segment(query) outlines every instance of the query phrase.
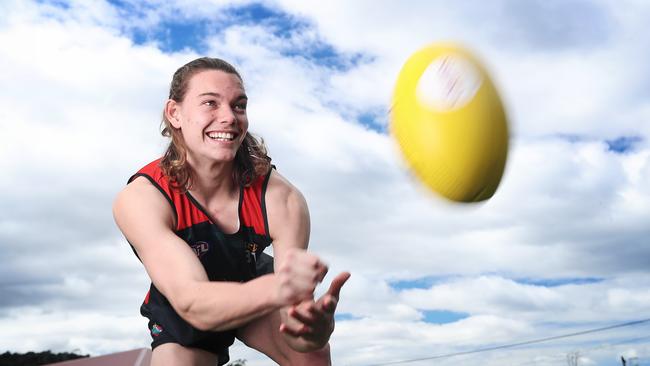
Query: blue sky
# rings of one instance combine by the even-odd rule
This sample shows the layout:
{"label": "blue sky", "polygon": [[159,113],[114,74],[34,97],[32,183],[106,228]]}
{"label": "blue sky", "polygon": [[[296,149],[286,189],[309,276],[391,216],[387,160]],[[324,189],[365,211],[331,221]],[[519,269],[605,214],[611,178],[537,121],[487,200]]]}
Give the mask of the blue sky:
{"label": "blue sky", "polygon": [[[650,105],[645,97],[650,40],[645,31],[650,6],[634,1],[470,1],[452,5],[441,2],[341,2],[322,3],[286,0],[206,3],[198,1],[7,1],[0,4],[0,68],[0,83],[11,86],[0,91],[1,162],[0,217],[0,344],[12,351],[41,350],[74,351],[96,355],[148,346],[146,323],[137,310],[150,281],[112,221],[110,203],[132,173],[161,154],[167,142],[158,133],[160,113],[172,74],[182,64],[205,54],[230,60],[242,73],[249,97],[250,130],[264,137],[277,168],[306,195],[312,218],[310,249],[329,263],[332,273],[348,269],[354,275],[343,290],[332,347],[335,364],[362,365],[443,354],[575,332],[650,317],[649,234],[650,206]],[[453,205],[426,191],[410,176],[387,129],[392,88],[402,64],[415,50],[441,39],[460,42],[483,60],[502,96],[511,128],[511,146],[505,175],[495,196],[480,206]],[[566,362],[567,353],[581,351],[581,364],[602,365],[615,364],[621,355],[648,359],[650,346],[646,324],[547,344],[462,358],[463,362],[497,366],[504,363],[549,365]],[[231,353],[255,366],[268,364],[267,358],[236,343]]]}
{"label": "blue sky", "polygon": [[[586,277],[584,278],[551,278],[545,279],[541,278],[531,279],[515,279],[516,283],[545,287],[553,287],[576,284],[591,284],[601,282],[605,279],[601,278],[594,278]],[[448,278],[424,277],[411,280],[401,280],[389,283],[391,286],[397,290],[414,289],[425,289],[437,284],[447,282],[454,279],[453,277]]]}
{"label": "blue sky", "polygon": [[[163,13],[156,23],[144,27],[138,26],[137,19],[145,17],[147,12],[152,12],[156,6],[143,3],[113,0],[109,2],[117,8],[117,12],[137,21],[131,24],[125,24],[123,31],[125,35],[132,39],[135,44],[140,45],[155,42],[163,52],[176,52],[188,49],[198,53],[204,53],[209,49],[205,43],[207,36],[214,36],[233,26],[259,26],[264,28],[275,37],[286,40],[285,47],[279,51],[283,56],[302,58],[317,65],[338,70],[345,70],[355,66],[365,58],[363,54],[344,54],[336,50],[334,46],[318,38],[309,40],[303,43],[297,43],[291,40],[300,32],[314,31],[314,24],[307,19],[273,8],[261,3],[252,2],[241,6],[233,4],[222,9],[217,17],[210,14],[188,17],[178,16],[173,11],[173,5],[170,13]],[[55,3],[65,7],[65,3]]]}
{"label": "blue sky", "polygon": [[[156,7],[145,3],[122,1],[110,1],[119,14],[133,20],[125,25],[120,31],[137,45],[155,44],[164,52],[172,53],[187,50],[201,54],[208,52],[207,38],[217,36],[227,29],[237,26],[250,26],[261,27],[271,35],[280,40],[281,47],[278,51],[282,57],[299,59],[300,61],[337,72],[344,72],[365,63],[373,62],[373,55],[360,52],[343,52],[317,35],[316,25],[307,18],[296,15],[259,3],[254,2],[243,5],[228,5],[216,16],[209,14],[190,17],[177,17],[173,5],[169,11],[161,14],[157,21],[144,27],[137,20],[143,18]],[[366,110],[350,112],[345,105],[330,103],[329,107],[344,117],[355,119],[364,126],[377,132],[386,133],[387,108],[371,108]],[[315,32],[315,37],[300,37],[300,33]],[[54,2],[58,6],[66,8],[65,3]]]}

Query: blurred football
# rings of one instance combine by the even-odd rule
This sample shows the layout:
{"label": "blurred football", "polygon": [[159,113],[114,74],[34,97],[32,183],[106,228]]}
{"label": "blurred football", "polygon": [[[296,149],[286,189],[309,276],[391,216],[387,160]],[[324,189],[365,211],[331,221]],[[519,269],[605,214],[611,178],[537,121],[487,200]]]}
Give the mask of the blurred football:
{"label": "blurred football", "polygon": [[508,123],[500,97],[482,64],[468,51],[460,46],[452,44],[433,44],[416,52],[407,60],[399,74],[394,91],[390,120],[390,130],[409,167],[426,187],[450,200],[458,202],[476,202],[490,199],[497,189],[503,174],[507,157],[509,140]]}

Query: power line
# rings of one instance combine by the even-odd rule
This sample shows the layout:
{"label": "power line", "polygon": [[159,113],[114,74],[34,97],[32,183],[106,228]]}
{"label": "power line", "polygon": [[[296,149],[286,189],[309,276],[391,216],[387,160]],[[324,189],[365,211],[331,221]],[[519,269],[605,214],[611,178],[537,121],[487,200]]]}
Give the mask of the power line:
{"label": "power line", "polygon": [[592,329],[583,331],[560,335],[520,342],[490,347],[451,353],[427,357],[381,363],[366,365],[367,366],[380,366],[400,364],[408,363],[427,360],[432,360],[485,352],[516,347],[566,338],[605,331],[613,329],[638,325],[643,323],[650,322],[650,318],[637,320],[605,327]]}
{"label": "power line", "polygon": [[[615,347],[617,346],[630,344],[641,341],[650,340],[650,336],[644,336],[628,339],[619,340],[613,343],[603,344],[597,346],[587,347],[583,347],[578,350],[582,352],[589,353],[590,351],[602,349]],[[556,359],[565,358],[567,352],[562,352],[564,353],[560,353],[547,357],[550,359]],[[536,361],[528,361],[530,362],[521,363],[517,366],[522,366],[526,365],[535,364],[538,362]]]}
{"label": "power line", "polygon": [[[582,347],[577,350],[583,354],[588,354],[592,351],[601,349],[617,347],[617,346],[630,344],[642,341],[650,340],[650,335],[649,335],[627,339],[619,340],[613,343],[603,344],[595,346],[587,347]],[[524,363],[518,362],[517,365],[519,366],[532,365],[537,365],[541,361],[557,361],[566,359],[567,352],[562,352],[549,355],[542,356],[544,359],[538,359],[522,362]],[[511,357],[510,355],[502,356],[503,357]]]}

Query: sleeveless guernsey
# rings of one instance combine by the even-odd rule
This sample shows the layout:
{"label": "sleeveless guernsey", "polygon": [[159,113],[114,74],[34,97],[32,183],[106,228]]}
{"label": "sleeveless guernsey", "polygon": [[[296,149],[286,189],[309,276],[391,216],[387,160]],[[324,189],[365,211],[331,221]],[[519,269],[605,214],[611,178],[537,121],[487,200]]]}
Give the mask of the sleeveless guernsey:
{"label": "sleeveless guernsey", "polygon": [[[273,258],[262,252],[272,241],[269,234],[265,203],[265,192],[271,172],[260,178],[249,186],[240,188],[239,209],[239,230],[233,234],[225,233],[209,219],[205,209],[195,200],[189,192],[184,193],[172,187],[168,177],[163,174],[158,159],[145,166],[130,178],[129,183],[138,177],[144,177],[159,190],[171,206],[175,217],[175,233],[189,245],[200,260],[210,281],[222,281],[245,282],[262,275],[273,272]],[[141,314],[149,319],[149,328],[152,338],[152,349],[164,343],[175,343],[188,347],[200,348],[218,355],[219,365],[227,363],[229,359],[228,348],[234,341],[236,329],[218,332],[198,330],[182,319],[174,310],[169,302],[152,283],[141,307]]]}

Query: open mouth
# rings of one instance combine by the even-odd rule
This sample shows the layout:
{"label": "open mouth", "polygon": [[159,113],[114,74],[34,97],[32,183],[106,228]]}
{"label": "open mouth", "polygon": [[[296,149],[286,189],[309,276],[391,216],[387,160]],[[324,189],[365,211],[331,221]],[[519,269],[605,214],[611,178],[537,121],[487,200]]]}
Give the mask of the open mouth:
{"label": "open mouth", "polygon": [[230,142],[235,140],[235,139],[238,135],[237,133],[229,132],[208,132],[206,135],[211,139],[213,140],[225,142]]}

